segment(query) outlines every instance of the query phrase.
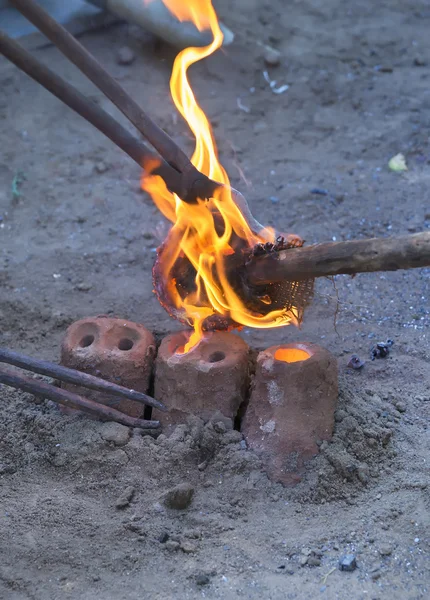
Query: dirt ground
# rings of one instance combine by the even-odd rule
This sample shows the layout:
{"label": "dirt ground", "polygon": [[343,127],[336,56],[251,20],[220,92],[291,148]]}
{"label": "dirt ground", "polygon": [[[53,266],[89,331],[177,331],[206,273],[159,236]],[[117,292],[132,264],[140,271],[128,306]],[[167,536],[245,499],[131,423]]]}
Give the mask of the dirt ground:
{"label": "dirt ground", "polygon": [[[309,465],[303,482],[287,490],[268,481],[253,453],[245,448],[240,434],[195,420],[179,428],[172,438],[153,438],[77,416],[62,416],[54,405],[3,387],[0,393],[0,598],[9,600],[219,598],[399,600],[429,598],[429,446],[428,423],[430,402],[429,269],[406,272],[337,277],[335,282],[318,280],[315,298],[300,331],[293,327],[274,331],[243,330],[247,343],[260,349],[281,341],[308,340],[326,346],[339,360],[340,393],[334,438]],[[258,220],[301,235],[309,242],[401,234],[423,230],[430,226],[430,36],[430,11],[428,1],[254,0],[218,1],[220,18],[236,33],[235,44],[193,69],[192,81],[200,101],[212,121],[223,161],[235,186],[245,193]],[[58,361],[61,339],[68,324],[85,315],[111,314],[143,323],[159,337],[178,328],[152,295],[151,267],[165,224],[147,195],[140,191],[139,168],[101,135],[11,65],[0,60],[0,344],[32,355]],[[189,132],[173,108],[167,88],[174,53],[121,25],[83,37],[82,42],[187,151],[193,146]],[[52,47],[37,51],[37,56],[111,111],[109,104]],[[166,510],[160,498],[171,486],[188,482],[194,489],[194,499],[186,511]],[[274,94],[264,77],[263,42],[282,51],[281,65],[268,69],[271,78],[290,87],[284,94]],[[389,358],[369,361],[369,352],[375,341],[395,340]],[[410,168],[404,175],[389,171],[387,161],[402,151]],[[117,51],[126,44],[133,46],[137,59],[128,67],[117,63]],[[357,567],[352,573],[339,570],[338,561],[345,554],[355,554]],[[345,367],[352,352],[368,360],[360,372]],[[115,505],[127,487],[133,487],[132,501],[120,509]]]}

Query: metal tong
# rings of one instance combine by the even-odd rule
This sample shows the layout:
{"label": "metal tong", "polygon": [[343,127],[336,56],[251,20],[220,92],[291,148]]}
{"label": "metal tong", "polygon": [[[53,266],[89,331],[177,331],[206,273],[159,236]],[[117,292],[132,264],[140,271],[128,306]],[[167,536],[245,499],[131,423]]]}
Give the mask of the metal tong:
{"label": "metal tong", "polygon": [[[195,168],[184,152],[165,131],[158,126],[130,96],[118,82],[112,78],[92,55],[61,25],[33,0],[10,0],[12,4],[54,44],[116,106],[159,153],[159,155],[130,133],[110,115],[55,73],[35,58],[19,44],[0,31],[0,53],[94,126],[127,154],[142,168],[151,169],[151,173],[160,175],[171,192],[175,193],[185,202],[194,203],[199,199],[209,199],[213,197],[215,190],[224,186],[212,180]],[[240,210],[251,231],[255,234],[265,236],[264,228],[253,216],[245,198],[240,192],[231,188],[232,198]]]}
{"label": "metal tong", "polygon": [[[80,410],[104,420],[115,421],[126,426],[152,430],[160,427],[159,421],[148,420],[131,417],[115,409],[38,379],[34,379],[20,374],[10,369],[0,366],[0,383],[43,398],[49,399],[64,406]],[[151,406],[163,411],[167,411],[166,405],[147,395],[118,385],[85,373],[46,361],[32,358],[0,347],[0,363],[4,363],[19,367],[41,375],[47,376],[65,382],[119,397],[129,399],[147,406]]]}
{"label": "metal tong", "polygon": [[197,198],[210,198],[219,184],[211,180],[195,168],[186,155],[167,133],[158,126],[130,96],[117,81],[112,78],[92,55],[60,24],[33,0],[10,0],[12,4],[50,40],[70,61],[97,86],[127,118],[160,154],[161,158],[147,146],[131,134],[102,109],[82,94],[73,86],[40,62],[16,42],[0,31],[0,53],[102,132],[143,168],[147,165],[159,164],[152,172],[161,176],[169,189],[186,202],[195,202]]}

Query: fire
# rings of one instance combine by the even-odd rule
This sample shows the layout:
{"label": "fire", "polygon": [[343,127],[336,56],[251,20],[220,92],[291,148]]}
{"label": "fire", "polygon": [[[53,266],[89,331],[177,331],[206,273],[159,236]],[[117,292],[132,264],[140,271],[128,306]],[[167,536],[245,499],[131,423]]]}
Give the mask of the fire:
{"label": "fire", "polygon": [[[196,100],[187,77],[187,71],[191,65],[209,56],[222,46],[223,36],[211,0],[162,0],[167,7],[180,21],[192,21],[200,31],[210,29],[213,36],[213,42],[205,47],[189,47],[179,53],[174,62],[170,85],[171,94],[175,105],[193,132],[195,139],[195,148],[191,161],[196,168],[212,179],[223,184],[209,201],[200,200],[195,204],[186,203],[169,191],[160,176],[148,174],[148,166],[142,181],[142,187],[150,194],[158,208],[172,224],[168,237],[159,252],[161,274],[170,298],[177,310],[184,314],[188,323],[195,329],[184,348],[184,352],[191,350],[202,338],[204,321],[214,315],[221,315],[238,324],[258,328],[271,328],[299,322],[299,314],[296,308],[270,310],[261,314],[248,308],[232,286],[226,267],[226,258],[234,254],[238,240],[249,248],[269,240],[274,241],[275,233],[267,229],[257,234],[252,232],[247,222],[232,197],[228,175],[219,161],[216,145],[208,119]],[[178,283],[173,273],[175,264],[185,257],[195,270],[194,290],[184,295],[179,292]]]}

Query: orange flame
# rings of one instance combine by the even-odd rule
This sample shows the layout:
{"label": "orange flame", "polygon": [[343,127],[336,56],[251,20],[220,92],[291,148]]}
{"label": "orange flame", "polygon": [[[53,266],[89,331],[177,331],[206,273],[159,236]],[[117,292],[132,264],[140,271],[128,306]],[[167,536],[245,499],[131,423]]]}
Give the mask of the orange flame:
{"label": "orange flame", "polygon": [[[173,224],[163,251],[162,275],[176,307],[186,313],[188,322],[195,328],[183,352],[191,350],[200,340],[203,334],[203,323],[206,318],[216,314],[227,316],[237,323],[257,328],[267,328],[284,326],[290,323],[298,324],[298,314],[296,310],[274,310],[264,315],[254,313],[247,308],[229,283],[225,268],[224,258],[235,251],[230,244],[233,234],[246,241],[250,248],[268,240],[269,235],[274,242],[275,233],[265,230],[259,235],[253,233],[232,198],[228,176],[218,159],[217,149],[209,122],[195,98],[187,77],[187,70],[193,64],[209,56],[222,46],[223,36],[211,0],[163,0],[164,4],[180,21],[192,21],[200,31],[210,29],[213,36],[213,42],[205,47],[189,47],[179,53],[174,62],[170,85],[171,94],[175,105],[193,132],[196,142],[191,161],[196,168],[212,179],[226,185],[217,189],[210,201],[199,200],[196,204],[188,204],[169,191],[160,176],[144,174],[141,185],[151,196],[159,209]],[[182,299],[176,287],[176,282],[171,273],[173,267],[179,256],[186,256],[196,271],[196,290]],[[223,223],[222,233],[217,232],[214,219],[214,211],[221,215]]]}

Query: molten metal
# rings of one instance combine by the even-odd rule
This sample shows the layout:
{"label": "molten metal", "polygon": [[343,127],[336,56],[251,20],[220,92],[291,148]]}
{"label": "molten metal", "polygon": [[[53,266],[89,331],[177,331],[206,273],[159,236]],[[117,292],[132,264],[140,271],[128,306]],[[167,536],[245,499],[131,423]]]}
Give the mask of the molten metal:
{"label": "molten metal", "polygon": [[290,363],[300,362],[310,359],[311,354],[307,351],[295,346],[293,347],[281,347],[277,349],[274,355],[275,360]]}

